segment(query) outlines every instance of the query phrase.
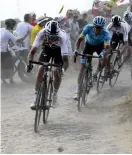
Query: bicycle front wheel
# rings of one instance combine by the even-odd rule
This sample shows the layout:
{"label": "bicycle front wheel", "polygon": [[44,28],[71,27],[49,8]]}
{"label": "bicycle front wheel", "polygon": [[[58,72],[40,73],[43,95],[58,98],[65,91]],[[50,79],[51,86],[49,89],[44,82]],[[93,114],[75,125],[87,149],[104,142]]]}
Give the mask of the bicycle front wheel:
{"label": "bicycle front wheel", "polygon": [[99,94],[101,91],[103,87],[106,80],[106,77],[105,68],[106,67],[102,68],[99,74],[99,76],[97,82],[97,93]]}
{"label": "bicycle front wheel", "polygon": [[118,56],[116,56],[112,64],[111,65],[110,71],[111,69],[110,73],[111,71],[110,75],[109,82],[110,87],[112,87],[116,84],[119,74],[119,59],[116,57]]}
{"label": "bicycle front wheel", "polygon": [[34,130],[36,133],[38,130],[40,121],[42,109],[43,103],[43,95],[44,83],[43,81],[40,85],[37,96],[36,101],[36,112],[35,117]]}
{"label": "bicycle front wheel", "polygon": [[131,75],[131,80],[132,78],[132,55],[131,53],[130,63]]}
{"label": "bicycle front wheel", "polygon": [[79,92],[78,103],[78,111],[81,111],[82,106],[86,104],[87,98],[88,95],[91,87],[90,82],[91,78],[90,75],[86,69],[85,69],[83,74],[81,80],[79,88]]}
{"label": "bicycle front wheel", "polygon": [[43,123],[46,124],[48,119],[50,109],[52,101],[53,87],[52,79],[50,79],[48,84],[47,91],[45,91],[45,95],[46,99],[45,106],[43,110]]}

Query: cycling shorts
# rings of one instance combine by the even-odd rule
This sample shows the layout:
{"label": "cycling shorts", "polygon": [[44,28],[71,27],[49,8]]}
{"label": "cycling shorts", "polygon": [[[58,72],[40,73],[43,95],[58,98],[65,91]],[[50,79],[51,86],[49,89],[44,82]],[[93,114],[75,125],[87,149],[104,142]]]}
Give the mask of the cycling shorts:
{"label": "cycling shorts", "polygon": [[[94,52],[96,52],[99,56],[100,54],[104,49],[104,42],[100,43],[102,44],[96,45],[92,45],[87,42],[86,41],[85,47],[83,53],[84,54],[88,54],[93,55]],[[88,57],[88,61],[91,62],[92,61],[92,57]]]}
{"label": "cycling shorts", "polygon": [[119,43],[123,43],[124,44],[123,34],[121,33],[118,34],[114,33],[113,34],[111,40],[111,45],[112,49],[116,49],[116,47],[117,47]]}
{"label": "cycling shorts", "polygon": [[52,57],[54,59],[54,63],[57,64],[63,64],[63,62],[61,52],[61,48],[59,47],[57,47],[53,49],[50,47],[45,45],[44,48],[41,53],[39,59],[40,62],[49,62]]}

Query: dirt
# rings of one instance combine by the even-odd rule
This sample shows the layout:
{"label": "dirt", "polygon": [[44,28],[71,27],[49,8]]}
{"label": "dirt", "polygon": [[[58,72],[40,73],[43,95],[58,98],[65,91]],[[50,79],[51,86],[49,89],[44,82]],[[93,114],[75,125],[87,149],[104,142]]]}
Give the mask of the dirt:
{"label": "dirt", "polygon": [[18,78],[16,78],[17,84],[12,87],[6,87],[2,86],[2,91],[1,98],[2,102],[1,109],[1,147],[2,153],[7,154],[18,154],[25,153],[23,154],[60,153],[66,153],[64,154],[73,153],[107,153],[111,153],[115,154],[120,153],[132,153],[132,103],[126,101],[126,97],[122,103],[121,101],[128,92],[132,90],[132,81],[130,77],[130,72],[128,66],[125,66],[121,73],[117,82],[114,88],[110,89],[108,83],[106,83],[102,92],[98,97],[97,95],[95,86],[90,93],[88,98],[88,102],[85,108],[82,109],[82,112],[78,112],[77,107],[77,102],[72,99],[76,88],[76,82],[78,71],[70,70],[66,72],[59,93],[59,106],[55,109],[51,109],[48,124],[44,125],[41,121],[40,128],[40,133],[34,133],[33,126],[34,128],[34,122],[35,112],[30,110],[30,105],[34,100],[34,85],[30,84],[25,84],[21,82]]}

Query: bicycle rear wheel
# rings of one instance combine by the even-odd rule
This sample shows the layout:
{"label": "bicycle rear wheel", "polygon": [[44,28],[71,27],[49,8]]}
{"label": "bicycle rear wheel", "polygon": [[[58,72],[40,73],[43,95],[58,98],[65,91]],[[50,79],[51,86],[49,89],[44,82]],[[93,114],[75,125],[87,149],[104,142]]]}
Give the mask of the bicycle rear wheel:
{"label": "bicycle rear wheel", "polygon": [[43,103],[43,95],[44,83],[43,81],[40,85],[37,96],[36,101],[36,112],[35,117],[34,130],[36,133],[38,130],[40,121],[42,109]]}
{"label": "bicycle rear wheel", "polygon": [[110,73],[111,71],[110,75],[109,82],[110,87],[112,87],[116,84],[119,74],[119,65],[120,63],[118,58],[117,57],[116,55],[115,60],[114,58],[112,65],[111,63],[110,71],[111,69]]}
{"label": "bicycle rear wheel", "polygon": [[97,93],[99,94],[101,91],[103,87],[106,80],[106,78],[105,67],[103,67],[99,73],[98,79],[97,82]]}
{"label": "bicycle rear wheel", "polygon": [[78,105],[78,111],[81,111],[82,106],[86,104],[88,94],[89,94],[91,86],[91,82],[90,84],[91,78],[89,72],[85,69],[83,74],[81,80],[79,88],[79,92]]}
{"label": "bicycle rear wheel", "polygon": [[52,101],[53,87],[52,79],[50,79],[48,85],[47,89],[48,87],[47,91],[45,91],[46,100],[45,104],[46,102],[45,106],[43,110],[43,123],[46,124],[48,119],[50,109]]}

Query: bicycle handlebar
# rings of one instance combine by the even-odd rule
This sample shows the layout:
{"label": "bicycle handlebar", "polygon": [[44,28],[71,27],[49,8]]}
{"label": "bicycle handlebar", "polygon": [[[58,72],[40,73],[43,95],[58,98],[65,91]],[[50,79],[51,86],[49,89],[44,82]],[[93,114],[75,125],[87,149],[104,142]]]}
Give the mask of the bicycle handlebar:
{"label": "bicycle handlebar", "polygon": [[79,56],[83,56],[95,58],[99,58],[99,56],[96,56],[88,54],[84,54],[76,53],[76,55],[74,57],[74,64],[76,62],[76,58],[79,54]]}
{"label": "bicycle handlebar", "polygon": [[41,65],[46,67],[50,66],[57,67],[62,67],[62,65],[53,64],[51,63],[39,62],[30,60],[29,63],[34,64]]}

